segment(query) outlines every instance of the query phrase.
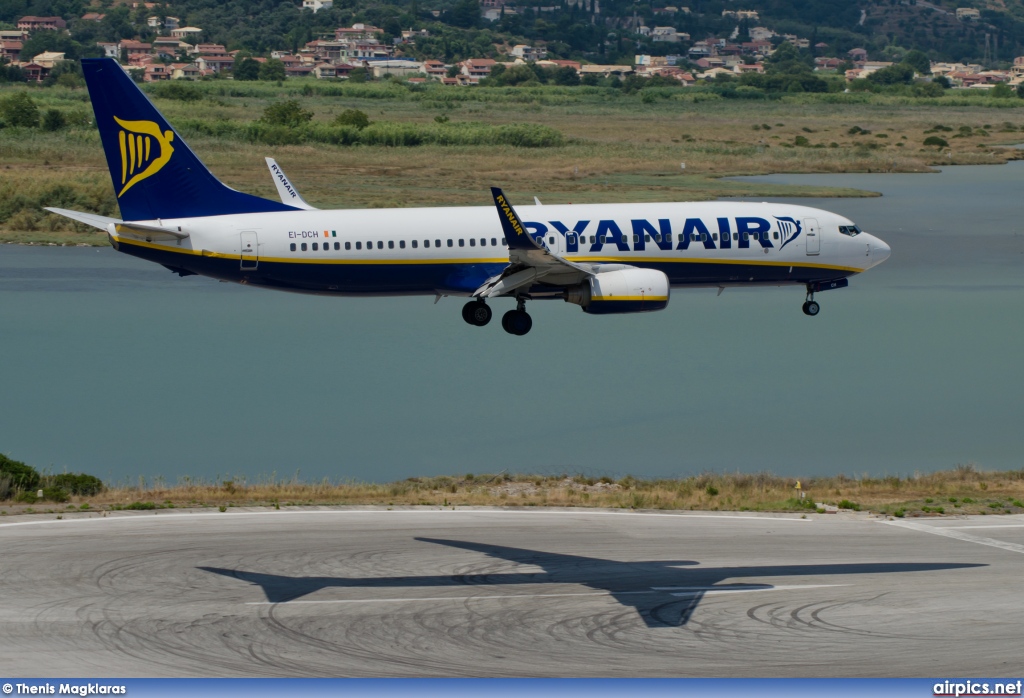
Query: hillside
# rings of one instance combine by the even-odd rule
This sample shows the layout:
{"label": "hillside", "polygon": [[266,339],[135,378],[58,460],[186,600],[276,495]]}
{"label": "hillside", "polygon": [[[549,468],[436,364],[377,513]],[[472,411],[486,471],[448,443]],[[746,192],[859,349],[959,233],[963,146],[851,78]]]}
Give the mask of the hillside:
{"label": "hillside", "polygon": [[[842,57],[851,47],[867,48],[870,58],[882,60],[918,48],[934,60],[980,62],[995,66],[1024,53],[1024,0],[860,0],[742,0],[692,0],[689,5],[666,6],[658,0],[634,3],[623,0],[561,0],[541,8],[509,3],[493,22],[485,18],[478,0],[341,0],[314,13],[295,1],[241,0],[177,0],[149,9],[101,0],[0,0],[0,24],[11,28],[22,15],[58,15],[67,19],[75,43],[68,54],[93,52],[95,42],[137,37],[147,41],[158,35],[145,21],[151,15],[179,17],[181,24],[202,27],[204,41],[264,54],[272,50],[296,50],[307,42],[358,21],[381,28],[388,43],[410,28],[427,28],[431,34],[399,47],[399,54],[453,61],[472,56],[495,55],[516,42],[546,43],[550,56],[604,63],[632,63],[634,54],[685,54],[692,42],[711,36],[748,40],[751,28],[760,26],[808,39],[811,52]],[[679,41],[658,41],[639,30],[668,25],[690,36]],[[757,11],[757,18],[738,20],[721,13],[741,9]],[[978,18],[957,18],[956,9],[976,5]],[[81,20],[86,11],[106,14],[102,22]],[[501,7],[500,0],[487,0],[487,7]]]}

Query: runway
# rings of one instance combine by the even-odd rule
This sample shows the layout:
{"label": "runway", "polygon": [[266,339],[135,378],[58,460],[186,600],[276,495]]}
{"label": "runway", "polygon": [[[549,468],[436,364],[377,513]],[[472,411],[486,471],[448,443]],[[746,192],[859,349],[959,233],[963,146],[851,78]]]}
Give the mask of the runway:
{"label": "runway", "polygon": [[279,676],[908,676],[1018,676],[1024,608],[1020,601],[1024,566],[1024,515],[886,521],[864,515],[837,516],[678,514],[573,510],[348,510],[252,511],[231,509],[227,512],[136,512],[84,519],[6,517],[0,521],[0,675],[12,677]]}

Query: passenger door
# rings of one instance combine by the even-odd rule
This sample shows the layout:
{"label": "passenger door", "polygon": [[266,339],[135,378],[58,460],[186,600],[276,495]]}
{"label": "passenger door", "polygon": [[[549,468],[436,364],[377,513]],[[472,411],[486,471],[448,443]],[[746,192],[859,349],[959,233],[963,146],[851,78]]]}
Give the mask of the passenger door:
{"label": "passenger door", "polygon": [[241,239],[240,270],[256,270],[258,265],[258,237],[256,231],[243,231],[240,233]]}
{"label": "passenger door", "polygon": [[817,220],[809,218],[804,220],[806,244],[806,255],[818,255],[820,252],[820,233]]}

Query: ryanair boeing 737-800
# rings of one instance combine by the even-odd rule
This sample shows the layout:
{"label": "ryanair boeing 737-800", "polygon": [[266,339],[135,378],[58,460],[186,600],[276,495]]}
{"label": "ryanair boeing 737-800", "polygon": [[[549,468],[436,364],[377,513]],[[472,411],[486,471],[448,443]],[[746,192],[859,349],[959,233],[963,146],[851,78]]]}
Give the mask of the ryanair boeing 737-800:
{"label": "ryanair boeing 737-800", "polygon": [[317,210],[304,201],[275,162],[267,159],[282,201],[274,201],[239,192],[221,183],[200,161],[115,60],[106,58],[81,61],[123,220],[54,208],[47,210],[105,230],[114,249],[161,264],[182,276],[198,274],[224,280],[295,292],[344,296],[428,295],[468,297],[462,316],[470,325],[485,326],[491,319],[490,299],[509,297],[517,304],[502,317],[502,327],[512,335],[525,335],[533,325],[524,305],[531,299],[562,299],[592,314],[647,312],[667,307],[671,287],[805,286],[804,314],[815,316],[820,310],[814,292],[848,286],[848,278],[887,260],[891,248],[844,217],[818,209],[785,204],[730,202],[557,205],[514,208],[499,188],[491,188],[494,206],[363,210]]}

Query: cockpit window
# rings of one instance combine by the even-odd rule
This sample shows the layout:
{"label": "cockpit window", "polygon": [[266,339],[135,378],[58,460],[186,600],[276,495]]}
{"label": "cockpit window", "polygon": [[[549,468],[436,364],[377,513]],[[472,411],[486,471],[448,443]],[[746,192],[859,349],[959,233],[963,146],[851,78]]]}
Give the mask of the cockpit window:
{"label": "cockpit window", "polygon": [[851,226],[839,226],[839,232],[842,234],[847,235],[852,237],[857,235],[861,232],[857,226]]}

